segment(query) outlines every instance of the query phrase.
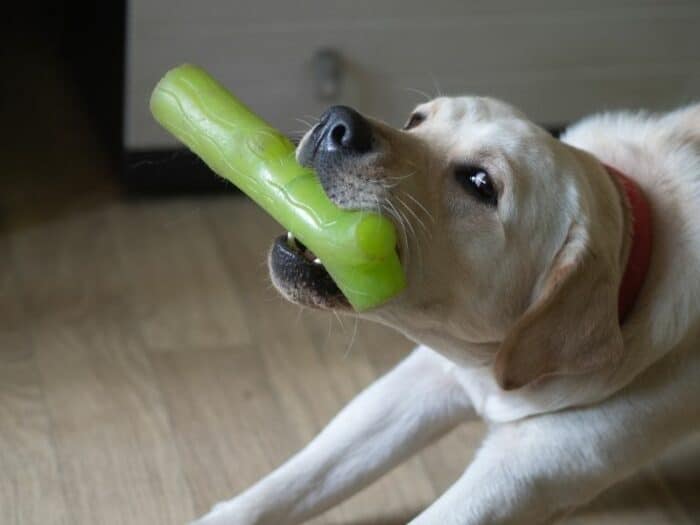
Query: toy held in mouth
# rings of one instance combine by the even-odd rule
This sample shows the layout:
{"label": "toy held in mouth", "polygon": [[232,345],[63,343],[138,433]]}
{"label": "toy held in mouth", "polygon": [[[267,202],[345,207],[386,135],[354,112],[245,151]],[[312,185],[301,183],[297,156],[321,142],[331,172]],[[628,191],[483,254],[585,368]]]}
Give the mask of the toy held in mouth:
{"label": "toy held in mouth", "polygon": [[396,295],[405,287],[405,277],[396,250],[396,232],[394,226],[387,218],[371,212],[342,210],[330,201],[313,171],[300,166],[295,159],[295,148],[287,138],[253,113],[212,77],[200,68],[186,64],[170,70],[156,86],[150,99],[150,109],[157,121],[203,160],[214,172],[232,182],[307,246],[320,260],[326,270],[355,310],[363,311],[380,305]]}

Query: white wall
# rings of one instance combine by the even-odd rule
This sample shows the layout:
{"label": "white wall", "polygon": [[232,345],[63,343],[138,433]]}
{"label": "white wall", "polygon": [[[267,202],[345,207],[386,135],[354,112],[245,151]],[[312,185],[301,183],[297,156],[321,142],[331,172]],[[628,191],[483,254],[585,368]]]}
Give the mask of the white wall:
{"label": "white wall", "polygon": [[422,100],[416,89],[432,95],[474,93],[498,96],[520,107],[539,123],[554,124],[569,122],[591,112],[614,108],[662,109],[700,99],[700,0],[657,0],[353,0],[131,0],[129,16],[126,145],[130,148],[166,147],[175,144],[151,119],[146,106],[150,90],[167,69],[184,61],[203,65],[266,119],[290,134],[307,127],[296,120],[317,116],[328,103],[314,100],[310,72],[310,58],[319,47],[336,47],[345,58],[348,68],[341,102],[400,125],[414,104]]}

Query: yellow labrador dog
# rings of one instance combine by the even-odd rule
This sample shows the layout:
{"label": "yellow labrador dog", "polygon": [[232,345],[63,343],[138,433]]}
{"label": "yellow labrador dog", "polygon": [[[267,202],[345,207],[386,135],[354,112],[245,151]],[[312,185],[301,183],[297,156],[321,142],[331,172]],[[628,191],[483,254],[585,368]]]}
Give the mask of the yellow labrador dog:
{"label": "yellow labrador dog", "polygon": [[[403,238],[398,249],[408,277],[408,289],[390,302],[362,316],[398,329],[420,345],[408,358],[352,401],[306,448],[240,496],[216,506],[199,524],[278,525],[301,523],[348,497],[461,422],[478,416],[489,422],[489,432],[472,463],[450,489],[411,522],[416,525],[537,524],[553,520],[639,468],[674,442],[700,429],[700,104],[666,114],[606,114],[585,119],[557,140],[506,103],[486,98],[439,98],[417,107],[401,131],[342,106],[330,108],[298,146],[298,160],[316,170],[329,197],[343,208],[378,210],[394,218]],[[276,240],[269,257],[272,280],[283,295],[299,304],[348,311],[347,303],[314,254],[290,236]]]}

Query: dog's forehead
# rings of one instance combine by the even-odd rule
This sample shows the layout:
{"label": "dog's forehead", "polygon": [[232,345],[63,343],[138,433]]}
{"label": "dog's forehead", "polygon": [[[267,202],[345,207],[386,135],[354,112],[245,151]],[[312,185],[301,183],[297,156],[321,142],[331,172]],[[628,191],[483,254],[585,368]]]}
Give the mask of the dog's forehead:
{"label": "dog's forehead", "polygon": [[500,100],[488,97],[468,96],[461,97],[440,97],[420,105],[415,110],[423,113],[430,118],[445,123],[460,124],[466,122],[486,122],[505,118],[526,119],[525,115],[514,107]]}
{"label": "dog's forehead", "polygon": [[487,97],[464,96],[466,97],[440,97],[418,106],[415,111],[426,117],[425,132],[453,152],[491,147],[501,149],[505,152],[511,149],[518,150],[539,134],[537,127],[520,111],[508,104],[499,100]]}

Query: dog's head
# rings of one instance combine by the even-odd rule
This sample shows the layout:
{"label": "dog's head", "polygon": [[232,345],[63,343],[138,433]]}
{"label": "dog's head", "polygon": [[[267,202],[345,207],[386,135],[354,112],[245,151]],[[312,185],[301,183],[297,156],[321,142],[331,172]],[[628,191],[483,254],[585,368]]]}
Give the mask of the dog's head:
{"label": "dog's head", "polygon": [[[399,254],[407,275],[408,289],[386,304],[362,315],[395,327],[413,339],[465,361],[494,364],[497,378],[504,388],[516,388],[549,374],[591,371],[619,357],[623,347],[617,318],[617,287],[620,280],[624,222],[619,192],[600,164],[589,155],[559,141],[509,105],[491,98],[438,98],[415,108],[402,131],[365,117],[350,108],[331,107],[298,145],[298,162],[315,169],[328,196],[341,208],[379,211],[393,220],[399,230]],[[285,297],[303,305],[348,310],[347,302],[319,263],[296,247],[278,241],[270,254],[271,280]]]}

